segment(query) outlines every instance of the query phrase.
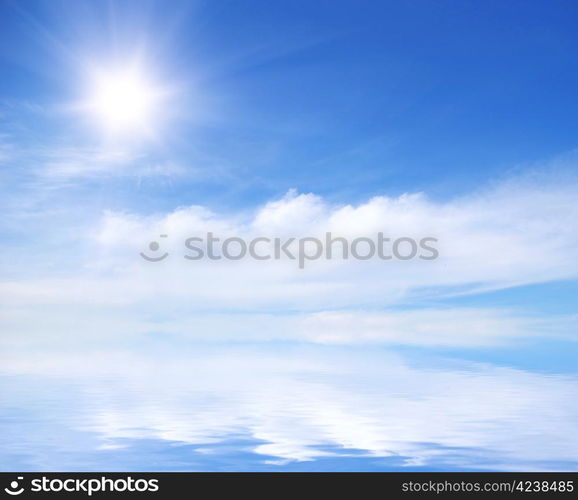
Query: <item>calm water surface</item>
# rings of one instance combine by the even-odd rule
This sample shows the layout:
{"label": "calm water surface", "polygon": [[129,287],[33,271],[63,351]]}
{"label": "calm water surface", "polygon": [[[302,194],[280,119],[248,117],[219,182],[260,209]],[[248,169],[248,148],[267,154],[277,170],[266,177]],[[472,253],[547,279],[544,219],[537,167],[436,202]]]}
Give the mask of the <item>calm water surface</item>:
{"label": "calm water surface", "polygon": [[2,471],[99,470],[432,470],[578,470],[578,379],[571,374],[546,373],[450,359],[422,360],[404,353],[381,350],[280,345],[272,347],[186,346],[140,351],[132,349],[16,355],[2,361],[0,424],[0,463]]}

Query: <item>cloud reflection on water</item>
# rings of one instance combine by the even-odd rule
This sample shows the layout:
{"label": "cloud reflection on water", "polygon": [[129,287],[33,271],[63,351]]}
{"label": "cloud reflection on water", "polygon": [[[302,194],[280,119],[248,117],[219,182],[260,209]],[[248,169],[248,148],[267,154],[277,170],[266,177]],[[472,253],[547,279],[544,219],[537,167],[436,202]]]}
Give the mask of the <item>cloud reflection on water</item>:
{"label": "cloud reflection on water", "polygon": [[[453,361],[419,362],[408,356],[382,350],[284,346],[280,348],[206,347],[144,353],[106,352],[14,357],[1,363],[8,398],[2,406],[3,413],[16,412],[22,430],[2,437],[6,468],[10,468],[10,454],[17,455],[31,468],[60,469],[64,454],[69,462],[76,453],[104,453],[118,462],[109,464],[120,469],[133,452],[140,454],[140,466],[150,470],[161,470],[163,462],[154,462],[136,446],[146,440],[162,441],[176,451],[181,445],[180,464],[195,471],[224,453],[244,452],[246,468],[265,467],[275,470],[301,463],[363,456],[370,458],[375,469],[397,467],[519,469],[578,469],[578,438],[575,431],[578,420],[578,379],[565,375],[547,375],[515,369]],[[27,425],[32,419],[37,430],[32,436]],[[27,435],[25,444],[16,442],[21,435]],[[89,440],[75,446],[74,439]]]}

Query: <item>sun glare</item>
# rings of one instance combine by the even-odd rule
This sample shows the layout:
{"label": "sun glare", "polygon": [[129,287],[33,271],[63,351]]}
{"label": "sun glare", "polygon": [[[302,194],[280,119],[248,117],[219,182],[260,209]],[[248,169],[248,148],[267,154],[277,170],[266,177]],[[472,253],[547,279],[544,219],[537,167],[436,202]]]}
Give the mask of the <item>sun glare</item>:
{"label": "sun glare", "polygon": [[160,93],[140,71],[131,68],[112,71],[101,71],[93,77],[88,105],[89,111],[106,133],[110,134],[133,133],[147,133],[151,131],[155,122],[158,118]]}

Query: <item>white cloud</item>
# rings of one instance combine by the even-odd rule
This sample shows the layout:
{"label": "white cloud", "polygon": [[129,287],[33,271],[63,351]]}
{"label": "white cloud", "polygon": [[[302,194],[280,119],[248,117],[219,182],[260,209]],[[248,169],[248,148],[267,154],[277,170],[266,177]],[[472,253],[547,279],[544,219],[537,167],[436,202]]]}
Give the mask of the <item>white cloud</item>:
{"label": "white cloud", "polygon": [[[403,195],[397,198],[377,197],[356,206],[331,205],[316,195],[290,193],[284,198],[267,204],[253,214],[217,215],[199,207],[180,208],[170,214],[143,218],[138,215],[107,213],[96,240],[104,251],[132,273],[139,266],[132,257],[160,234],[169,234],[166,243],[172,251],[171,261],[162,267],[172,287],[180,288],[175,275],[194,274],[200,282],[218,284],[224,297],[238,291],[237,300],[253,294],[277,306],[292,301],[292,292],[297,286],[308,304],[310,299],[304,288],[328,287],[332,292],[322,302],[338,305],[387,303],[432,288],[444,294],[455,288],[464,291],[490,287],[496,288],[578,277],[578,264],[574,257],[578,250],[578,234],[573,230],[578,214],[578,184],[550,185],[509,183],[486,192],[459,199],[442,202],[430,200],[421,194]],[[182,259],[186,251],[182,242],[189,236],[204,236],[208,230],[221,237],[240,236],[248,240],[257,236],[301,237],[314,236],[323,239],[326,232],[352,239],[359,236],[375,237],[379,231],[392,238],[408,236],[418,239],[429,236],[437,238],[440,257],[436,262],[413,261],[405,262],[372,261],[360,262],[339,260],[307,262],[305,271],[292,270],[296,262],[273,263],[244,260],[233,264],[206,260],[192,263]],[[219,301],[219,293],[205,288],[201,291]],[[271,294],[271,284],[278,290]],[[113,229],[125,225],[124,231]]]}
{"label": "white cloud", "polygon": [[572,338],[576,333],[573,327],[576,318],[572,317],[550,320],[547,325],[540,319],[520,316],[511,311],[479,308],[458,308],[436,309],[424,309],[382,312],[324,312],[312,314],[302,319],[298,336],[314,342],[326,344],[346,344],[350,343],[371,344],[399,344],[432,346],[475,347],[492,346],[510,343],[520,338],[544,336],[562,338]]}
{"label": "white cloud", "polygon": [[13,166],[18,166],[21,171],[27,171],[28,167],[23,165],[31,165],[30,173],[34,182],[43,187],[51,187],[56,184],[65,184],[69,182],[79,182],[89,179],[115,177],[158,178],[169,179],[190,176],[200,177],[205,175],[200,168],[186,168],[179,163],[168,161],[160,161],[143,150],[126,146],[122,147],[107,145],[91,146],[64,145],[47,147],[43,146],[37,146],[25,149],[10,142],[9,137],[0,135],[0,164],[9,164]]}
{"label": "white cloud", "polygon": [[[80,236],[91,249],[74,259],[84,261],[84,267],[73,274],[1,282],[0,295],[6,310],[4,322],[10,321],[10,331],[20,331],[33,338],[39,331],[68,331],[67,321],[81,322],[87,317],[84,332],[113,331],[115,325],[126,325],[125,332],[162,331],[173,334],[202,331],[205,338],[255,338],[250,329],[258,323],[261,338],[294,338],[326,343],[369,342],[470,346],[493,345],[524,336],[549,335],[574,337],[573,318],[541,318],[519,311],[430,307],[419,312],[419,304],[458,293],[477,293],[492,289],[578,277],[578,233],[574,230],[578,214],[578,185],[574,182],[519,181],[500,184],[491,189],[450,201],[434,201],[421,194],[408,194],[395,198],[377,197],[356,205],[334,205],[315,195],[291,193],[254,211],[221,216],[201,206],[182,207],[166,214],[144,216],[134,213],[105,213],[98,225]],[[355,237],[383,232],[392,238],[434,236],[439,240],[440,259],[433,261],[360,261],[336,259],[307,262],[304,270],[294,261],[239,261],[185,260],[184,240],[191,236],[203,236],[210,231],[219,237],[240,236],[248,240],[260,235],[286,237],[322,236],[329,230],[334,236]],[[170,257],[159,263],[145,262],[139,255],[151,240],[158,240]],[[394,310],[402,304],[406,311]]]}
{"label": "white cloud", "polygon": [[50,149],[40,153],[42,166],[36,173],[46,181],[68,181],[90,178],[127,176],[140,178],[157,177],[172,178],[187,175],[188,171],[180,165],[173,163],[160,163],[140,152],[131,149],[91,148],[69,148]]}
{"label": "white cloud", "polygon": [[29,307],[5,306],[2,319],[3,333],[0,344],[5,350],[61,346],[81,346],[88,342],[96,345],[107,344],[114,340],[134,341],[147,336],[168,338],[181,342],[261,342],[284,340],[330,345],[353,344],[399,345],[468,348],[507,346],[523,339],[577,340],[576,316],[543,317],[527,315],[511,310],[480,308],[435,308],[404,310],[368,311],[326,311],[311,313],[212,312],[172,305],[166,303],[142,305],[95,303],[90,306],[70,301],[67,305],[39,304],[34,307],[34,315]]}
{"label": "white cloud", "polygon": [[91,149],[69,148],[62,148],[44,152],[46,156],[45,164],[39,172],[42,176],[60,178],[91,177],[103,175],[117,175],[121,172],[126,173],[126,169],[132,165],[139,159],[139,155],[126,150],[111,150]]}

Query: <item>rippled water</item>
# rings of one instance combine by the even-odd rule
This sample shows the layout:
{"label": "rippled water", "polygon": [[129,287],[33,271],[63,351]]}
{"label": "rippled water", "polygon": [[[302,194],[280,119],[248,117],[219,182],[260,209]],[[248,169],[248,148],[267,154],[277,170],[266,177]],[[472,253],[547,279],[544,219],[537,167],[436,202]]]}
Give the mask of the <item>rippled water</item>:
{"label": "rippled water", "polygon": [[272,347],[184,346],[146,351],[65,352],[14,356],[2,362],[0,421],[0,463],[2,470],[462,470],[574,470],[578,469],[578,379],[571,375],[543,374],[486,364],[448,360],[426,361],[381,349],[356,349],[280,345]]}

